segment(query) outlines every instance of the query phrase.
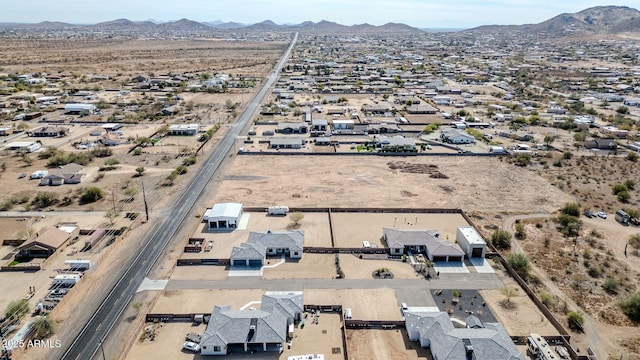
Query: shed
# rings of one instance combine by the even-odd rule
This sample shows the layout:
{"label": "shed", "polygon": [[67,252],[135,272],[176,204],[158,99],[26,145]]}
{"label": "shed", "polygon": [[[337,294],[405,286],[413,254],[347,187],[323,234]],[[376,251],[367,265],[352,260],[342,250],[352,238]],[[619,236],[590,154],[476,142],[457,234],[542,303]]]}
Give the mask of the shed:
{"label": "shed", "polygon": [[207,221],[209,229],[232,229],[237,227],[242,215],[243,207],[241,203],[220,203],[214,204],[213,208],[206,210],[204,217],[205,221]]}
{"label": "shed", "polygon": [[486,253],[486,243],[484,240],[473,227],[469,226],[465,227],[458,227],[456,233],[456,240],[465,253],[469,258],[473,257],[484,258]]}
{"label": "shed", "polygon": [[84,112],[93,113],[96,111],[96,106],[92,104],[78,103],[69,103],[71,104],[66,104],[64,109],[66,114],[67,113],[75,113],[79,114]]}

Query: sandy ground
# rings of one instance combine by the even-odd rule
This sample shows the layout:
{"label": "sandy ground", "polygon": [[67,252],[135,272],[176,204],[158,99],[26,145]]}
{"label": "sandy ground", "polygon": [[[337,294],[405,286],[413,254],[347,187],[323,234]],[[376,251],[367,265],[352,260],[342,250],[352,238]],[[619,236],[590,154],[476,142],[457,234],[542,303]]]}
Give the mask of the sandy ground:
{"label": "sandy ground", "polygon": [[401,214],[387,213],[339,213],[335,212],[331,214],[334,232],[336,247],[363,247],[363,241],[369,241],[370,244],[375,244],[381,247],[385,246],[381,240],[384,227],[412,230],[427,230],[434,229],[438,230],[442,239],[449,239],[450,241],[455,242],[457,226],[470,226],[460,214],[415,214],[405,213]]}
{"label": "sandy ground", "polygon": [[[516,306],[513,310],[506,309],[499,304],[507,298],[501,294],[501,290],[481,290],[479,291],[497,321],[500,322],[511,336],[527,336],[531,333],[537,333],[543,335],[560,335],[553,326],[526,295],[520,288],[517,295],[509,300]],[[503,275],[503,272],[498,272],[506,286],[517,288],[517,284],[509,277]]]}
{"label": "sandy ground", "polygon": [[360,259],[356,256],[347,254],[342,254],[340,257],[340,265],[345,274],[345,277],[351,279],[372,279],[372,273],[378,269],[385,268],[389,269],[393,274],[395,279],[412,279],[423,278],[412,267],[409,263],[392,260],[370,260]]}
{"label": "sandy ground", "polygon": [[398,330],[348,330],[346,331],[349,360],[367,360],[371,359],[390,360],[416,360],[425,358],[430,359],[430,354],[428,350],[421,347],[419,342],[410,342],[405,329]]}
{"label": "sandy ground", "polygon": [[[248,303],[261,300],[264,291],[258,289],[252,290],[226,290],[211,289],[207,290],[189,290],[177,292],[178,291],[164,291],[160,296],[150,312],[159,313],[210,313],[215,305],[225,306],[230,305],[234,309],[238,309]],[[259,304],[253,306],[258,308]]]}
{"label": "sandy ground", "polygon": [[396,299],[395,293],[392,289],[382,288],[378,289],[353,289],[325,290],[309,289],[304,291],[305,300],[305,304],[322,305],[341,305],[345,308],[351,308],[354,320],[402,320],[402,315],[399,310],[399,304]]}
{"label": "sandy ground", "polygon": [[[295,278],[308,279],[330,279],[336,277],[335,258],[333,254],[322,254],[304,253],[301,259],[297,260],[286,259],[286,262],[274,268],[264,268],[262,276],[266,279],[291,279]],[[281,260],[277,258],[269,258],[266,264],[271,265]]]}
{"label": "sandy ground", "polygon": [[[274,203],[292,206],[314,206],[395,207],[422,207],[451,208],[460,207],[466,210],[497,212],[504,211],[512,213],[549,212],[559,207],[572,198],[551,185],[529,170],[515,171],[513,167],[497,158],[452,157],[440,158],[391,158],[369,157],[364,162],[362,157],[312,157],[246,156],[235,156],[226,173],[239,180],[220,179],[215,198],[219,201],[237,201],[249,206],[261,206]],[[437,165],[439,170],[451,178],[447,179],[434,179],[424,174],[412,174],[389,169],[388,162],[403,161],[418,164]],[[302,170],[305,176],[294,176]],[[249,189],[243,192],[238,189]]]}

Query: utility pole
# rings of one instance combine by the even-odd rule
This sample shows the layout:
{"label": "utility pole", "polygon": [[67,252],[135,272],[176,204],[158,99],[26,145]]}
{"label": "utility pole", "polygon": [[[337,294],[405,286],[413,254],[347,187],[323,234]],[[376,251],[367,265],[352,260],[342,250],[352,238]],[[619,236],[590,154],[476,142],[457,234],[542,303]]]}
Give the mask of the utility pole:
{"label": "utility pole", "polygon": [[143,194],[143,199],[145,211],[146,218],[146,222],[150,221],[149,220],[149,216],[148,205],[147,203],[145,190],[143,181],[141,181]]}

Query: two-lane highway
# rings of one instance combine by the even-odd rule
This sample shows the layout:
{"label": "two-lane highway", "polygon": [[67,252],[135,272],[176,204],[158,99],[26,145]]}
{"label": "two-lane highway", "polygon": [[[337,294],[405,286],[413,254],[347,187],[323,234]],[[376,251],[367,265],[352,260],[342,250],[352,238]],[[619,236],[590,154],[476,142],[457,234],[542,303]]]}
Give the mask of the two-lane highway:
{"label": "two-lane highway", "polygon": [[236,122],[208,156],[198,172],[186,187],[165,219],[144,241],[138,254],[127,268],[90,319],[60,358],[66,360],[83,360],[92,359],[98,350],[100,345],[125,309],[141,283],[163,252],[182,224],[209,182],[216,174],[232,149],[237,138],[257,111],[271,88],[275,83],[282,68],[290,55],[298,37],[296,33],[289,47],[274,69],[266,78],[263,86],[248,104]]}

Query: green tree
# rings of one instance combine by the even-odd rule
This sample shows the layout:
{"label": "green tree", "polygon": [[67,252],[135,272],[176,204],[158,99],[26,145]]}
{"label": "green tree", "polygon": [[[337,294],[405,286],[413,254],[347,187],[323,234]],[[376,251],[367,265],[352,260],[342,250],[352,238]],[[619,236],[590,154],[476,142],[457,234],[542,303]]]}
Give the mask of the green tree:
{"label": "green tree", "polygon": [[58,202],[58,198],[57,194],[50,192],[38,192],[32,200],[30,204],[36,209],[40,209],[54,205]]}
{"label": "green tree", "polygon": [[637,292],[629,297],[619,302],[619,304],[623,312],[631,319],[637,322],[640,322],[640,292]]}
{"label": "green tree", "polygon": [[634,190],[636,185],[636,182],[633,180],[629,179],[624,182],[624,184],[627,188],[629,190]]}
{"label": "green tree", "polygon": [[635,152],[629,152],[626,157],[627,160],[634,162],[634,163],[638,161],[639,155]]}
{"label": "green tree", "polygon": [[624,191],[628,191],[628,189],[626,185],[622,184],[615,184],[612,188],[613,194],[616,195]]}
{"label": "green tree", "polygon": [[7,306],[5,310],[4,317],[7,319],[12,319],[18,321],[24,317],[29,311],[29,305],[28,300],[24,299],[16,300],[10,302]]}
{"label": "green tree", "polygon": [[83,193],[81,194],[80,199],[80,203],[83,204],[92,203],[97,201],[103,198],[104,196],[103,190],[97,187],[90,187],[86,189],[85,189]]}
{"label": "green tree", "polygon": [[491,244],[495,247],[499,249],[509,249],[511,246],[511,241],[512,237],[511,233],[505,230],[499,229],[492,234],[490,240]]}
{"label": "green tree", "polygon": [[35,336],[40,339],[45,338],[55,333],[55,323],[51,317],[47,314],[45,315],[36,317],[36,318],[31,325],[31,329],[35,332]]}
{"label": "green tree", "polygon": [[135,169],[136,173],[137,171],[137,176],[142,176],[146,169],[142,166],[140,166]]}
{"label": "green tree", "polygon": [[576,203],[565,203],[565,204],[560,210],[563,214],[570,215],[570,216],[579,217],[580,215],[580,205]]}
{"label": "green tree", "polygon": [[552,143],[556,140],[556,136],[550,135],[546,135],[543,140],[547,148],[551,146]]}
{"label": "green tree", "polygon": [[531,266],[528,258],[524,254],[520,254],[510,253],[507,259],[508,263],[513,269],[521,278],[526,279],[529,277],[529,273],[531,269]]}
{"label": "green tree", "polygon": [[578,311],[572,311],[568,313],[567,314],[567,319],[569,327],[570,328],[574,330],[579,332],[583,332],[584,330],[583,326],[584,324],[584,317],[582,313]]}

